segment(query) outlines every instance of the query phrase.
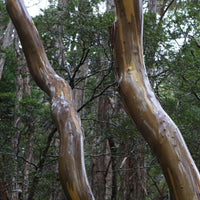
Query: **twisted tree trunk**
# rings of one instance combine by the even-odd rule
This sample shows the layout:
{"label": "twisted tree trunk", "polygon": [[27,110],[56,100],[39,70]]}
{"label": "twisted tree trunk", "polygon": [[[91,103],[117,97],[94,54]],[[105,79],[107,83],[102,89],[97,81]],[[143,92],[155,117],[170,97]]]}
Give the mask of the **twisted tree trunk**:
{"label": "twisted tree trunk", "polygon": [[156,155],[162,168],[174,200],[200,200],[200,176],[197,168],[190,154],[178,128],[162,108],[151,87],[147,76],[143,58],[143,43],[142,39],[143,35],[143,25],[142,4],[142,0],[115,0],[117,15],[117,20],[113,27],[113,41],[115,58],[117,67],[116,74],[122,99],[127,111],[132,119],[134,121],[146,140],[149,144]]}
{"label": "twisted tree trunk", "polygon": [[81,128],[81,124],[78,116],[74,108],[71,89],[65,81],[55,73],[48,60],[42,44],[37,31],[24,5],[23,0],[7,0],[6,4],[8,12],[18,33],[28,65],[30,71],[37,84],[51,97],[51,104],[52,115],[59,131],[60,137],[59,171],[60,175],[60,178],[63,188],[68,199],[85,200],[94,199],[87,179],[84,162],[83,141],[84,137]]}

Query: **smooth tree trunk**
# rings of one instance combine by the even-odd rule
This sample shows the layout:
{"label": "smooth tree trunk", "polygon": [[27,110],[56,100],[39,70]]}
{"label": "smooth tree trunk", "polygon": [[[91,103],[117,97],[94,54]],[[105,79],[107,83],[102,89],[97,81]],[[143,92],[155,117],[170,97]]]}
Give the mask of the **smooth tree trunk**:
{"label": "smooth tree trunk", "polygon": [[28,194],[29,181],[30,165],[33,155],[34,138],[35,130],[35,124],[33,119],[30,119],[29,123],[28,136],[24,155],[26,162],[24,163],[23,176],[22,193],[22,200],[27,200]]}
{"label": "smooth tree trunk", "polygon": [[116,76],[119,86],[120,93],[125,107],[128,113],[158,158],[174,200],[200,200],[200,176],[197,168],[190,154],[182,136],[178,128],[162,108],[151,87],[147,76],[143,58],[143,25],[142,2],[141,0],[116,0],[117,19],[113,27],[113,36],[114,54],[117,68],[116,69]]}
{"label": "smooth tree trunk", "polygon": [[52,115],[59,131],[60,137],[59,171],[60,175],[60,178],[63,188],[68,200],[73,199],[79,200],[94,199],[87,178],[85,169],[83,145],[83,133],[82,133],[80,120],[74,108],[71,88],[69,86],[67,82],[55,73],[48,60],[37,31],[26,9],[22,0],[7,0],[6,4],[8,12],[18,33],[28,65],[30,71],[37,84],[51,97],[51,105]]}
{"label": "smooth tree trunk", "polygon": [[109,181],[107,175],[108,165],[110,155],[106,156],[107,152],[109,148],[108,146],[107,139],[103,135],[108,127],[108,125],[107,121],[109,120],[108,113],[108,102],[105,96],[101,96],[96,100],[95,101],[95,109],[97,114],[97,118],[99,123],[94,125],[94,135],[92,151],[93,156],[92,158],[90,167],[91,171],[91,176],[90,181],[92,189],[93,187],[93,192],[96,200],[106,199],[106,195],[108,194],[109,196],[107,189],[107,184]]}
{"label": "smooth tree trunk", "polygon": [[157,0],[149,0],[148,3],[148,10],[152,13],[156,14],[157,10]]}
{"label": "smooth tree trunk", "polygon": [[[19,168],[17,158],[19,151],[19,146],[21,135],[20,127],[21,125],[21,116],[20,116],[16,114],[14,118],[14,127],[15,131],[13,136],[12,137],[12,147],[14,155],[14,160],[13,164],[14,168],[14,175],[12,178],[12,200],[18,200],[21,192],[20,184],[18,183],[19,175]],[[16,32],[14,34],[14,40],[13,45],[14,43],[15,60],[18,66],[19,66],[16,71],[15,88],[16,91],[15,92],[16,99],[15,110],[19,111],[19,105],[22,99],[23,95],[23,86],[22,69],[21,71],[23,64],[22,55],[21,57],[22,52],[20,51],[18,43],[19,43],[19,39]]]}
{"label": "smooth tree trunk", "polygon": [[146,186],[146,180],[145,157],[145,153],[143,152],[145,149],[145,145],[143,144],[137,144],[137,142],[132,139],[132,141],[126,141],[122,144],[121,145],[120,149],[123,149],[126,153],[127,154],[125,158],[121,161],[120,170],[120,179],[119,198],[120,200],[133,199],[140,200],[144,200],[147,195]]}
{"label": "smooth tree trunk", "polygon": [[[51,170],[53,174],[54,172],[54,176],[50,179],[52,179],[51,189],[52,188],[50,195],[49,200],[64,200],[64,197],[62,188],[59,184],[58,186],[58,179],[56,177],[58,176],[59,172],[58,168],[58,163],[57,163],[52,166],[51,165]],[[55,138],[53,142],[53,144],[56,148],[56,149],[52,149],[51,152],[52,155],[56,155],[58,153],[56,152],[58,148],[59,150],[60,140],[57,138]]]}

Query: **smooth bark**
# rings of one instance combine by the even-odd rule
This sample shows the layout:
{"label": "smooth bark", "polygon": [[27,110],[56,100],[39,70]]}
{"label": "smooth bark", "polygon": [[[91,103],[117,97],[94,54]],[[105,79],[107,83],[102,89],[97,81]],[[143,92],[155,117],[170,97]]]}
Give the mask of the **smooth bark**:
{"label": "smooth bark", "polygon": [[81,128],[81,124],[78,116],[74,108],[71,88],[69,86],[67,82],[56,74],[49,62],[46,55],[37,31],[26,9],[22,0],[7,0],[6,4],[8,12],[18,33],[28,65],[30,71],[37,84],[51,97],[52,107],[51,105],[52,114],[60,134],[60,143],[59,166],[60,179],[66,195],[68,199],[78,200],[93,199],[93,196],[87,179],[84,162],[83,141],[84,137]]}
{"label": "smooth bark", "polygon": [[162,108],[151,87],[147,76],[143,58],[143,43],[142,39],[143,35],[143,25],[142,2],[141,0],[134,0],[130,1],[124,0],[116,0],[117,19],[113,27],[113,40],[115,59],[117,67],[116,71],[116,75],[122,99],[127,111],[156,155],[162,168],[174,200],[195,200],[200,199],[200,176],[197,168],[189,152],[182,136],[178,128]]}
{"label": "smooth bark", "polygon": [[34,137],[35,131],[35,125],[34,120],[30,119],[30,121],[28,135],[25,151],[24,155],[26,162],[24,163],[23,176],[22,193],[22,199],[25,200],[27,199],[28,195],[29,180],[30,166],[31,161],[33,156]]}

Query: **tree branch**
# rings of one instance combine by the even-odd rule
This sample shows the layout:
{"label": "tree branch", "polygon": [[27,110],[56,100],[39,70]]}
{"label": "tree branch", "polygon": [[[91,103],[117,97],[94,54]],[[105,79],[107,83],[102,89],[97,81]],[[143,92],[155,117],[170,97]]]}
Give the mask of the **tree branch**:
{"label": "tree branch", "polygon": [[191,38],[194,39],[195,42],[197,47],[200,48],[200,44],[197,39],[197,38],[191,35],[187,35]]}
{"label": "tree branch", "polygon": [[95,95],[93,94],[91,98],[82,105],[77,111],[78,112],[80,112],[84,107],[90,103],[95,99],[104,94],[105,91],[116,84],[117,83],[113,83],[111,84],[106,87],[99,93]]}
{"label": "tree branch", "polygon": [[43,170],[44,164],[47,157],[47,153],[49,149],[52,139],[57,130],[57,128],[53,128],[53,129],[50,133],[48,137],[46,145],[42,153],[41,159],[40,160],[36,166],[36,170],[35,175],[31,184],[31,186],[29,191],[30,191],[29,193],[28,200],[32,200],[34,196],[36,189],[37,186],[39,182],[40,178],[40,176],[38,176],[38,173],[41,173]]}
{"label": "tree branch", "polygon": [[174,1],[175,0],[171,0],[171,1],[168,5],[167,7],[163,12],[160,18],[160,20],[161,22],[165,14],[168,10]]}

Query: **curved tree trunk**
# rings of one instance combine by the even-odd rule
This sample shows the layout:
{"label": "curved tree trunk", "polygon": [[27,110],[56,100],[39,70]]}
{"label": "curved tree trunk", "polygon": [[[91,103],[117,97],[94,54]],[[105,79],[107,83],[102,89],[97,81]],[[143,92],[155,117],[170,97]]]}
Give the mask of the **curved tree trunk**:
{"label": "curved tree trunk", "polygon": [[71,89],[68,84],[62,78],[58,76],[50,65],[46,55],[42,44],[36,29],[24,5],[23,0],[7,0],[6,4],[8,12],[18,33],[26,58],[30,72],[37,83],[51,98],[52,106],[51,105],[52,115],[59,131],[60,137],[59,171],[60,175],[60,178],[63,188],[68,199],[79,200],[94,199],[87,178],[85,170],[83,147],[83,139],[84,139],[79,118],[74,108]]}
{"label": "curved tree trunk", "polygon": [[197,168],[190,154],[178,128],[162,108],[151,87],[147,76],[143,58],[143,43],[142,39],[143,35],[143,25],[142,4],[142,0],[115,0],[117,15],[117,20],[113,27],[113,41],[115,58],[117,67],[116,74],[122,99],[127,111],[132,119],[134,121],[146,140],[149,144],[156,155],[159,161],[174,199],[179,200],[200,200],[200,176]]}

